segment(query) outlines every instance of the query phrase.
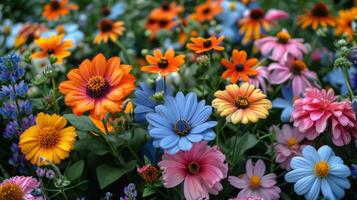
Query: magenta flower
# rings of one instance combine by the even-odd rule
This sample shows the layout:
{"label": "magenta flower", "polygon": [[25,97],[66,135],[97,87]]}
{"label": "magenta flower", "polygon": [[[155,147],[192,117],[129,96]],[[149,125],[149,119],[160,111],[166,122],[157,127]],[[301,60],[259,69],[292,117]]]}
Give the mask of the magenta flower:
{"label": "magenta flower", "polygon": [[266,66],[260,66],[255,69],[257,73],[255,76],[250,76],[249,79],[249,83],[253,85],[257,88],[261,88],[264,93],[267,93],[267,80],[269,80],[270,73],[269,72]]}
{"label": "magenta flower", "polygon": [[33,177],[21,176],[17,176],[10,178],[3,181],[0,185],[0,199],[9,199],[36,200],[41,200],[43,199],[42,195],[38,196],[34,196],[32,192],[40,187],[40,183],[34,178]]}
{"label": "magenta flower", "polygon": [[158,164],[163,171],[163,183],[166,188],[172,188],[184,181],[184,195],[187,200],[209,199],[209,193],[216,195],[223,189],[220,183],[221,180],[227,177],[228,166],[225,162],[225,155],[219,150],[217,146],[213,147],[208,146],[206,142],[197,142],[199,143],[194,143],[192,149],[188,151],[180,151],[172,156],[166,152],[165,152],[161,160]]}
{"label": "magenta flower", "polygon": [[315,80],[318,78],[317,77],[316,73],[309,70],[304,62],[300,60],[296,60],[290,59],[290,60],[283,65],[282,65],[278,63],[271,63],[268,68],[270,72],[271,70],[270,80],[272,84],[280,84],[284,83],[288,81],[292,85],[293,95],[296,96],[300,96],[304,92],[306,88],[314,86],[313,85],[313,81],[311,80]]}
{"label": "magenta flower", "polygon": [[276,184],[277,183],[276,178],[276,174],[271,173],[264,175],[265,173],[266,167],[263,161],[259,159],[255,165],[253,165],[251,159],[249,159],[246,164],[246,173],[238,177],[230,176],[228,180],[229,180],[230,184],[237,188],[242,189],[238,194],[236,198],[259,197],[265,200],[275,200],[279,199],[281,190]]}
{"label": "magenta flower", "polygon": [[259,48],[262,55],[269,57],[269,58],[282,64],[286,63],[288,60],[292,58],[300,60],[303,58],[303,53],[307,53],[308,52],[308,48],[303,44],[304,39],[300,38],[293,39],[288,32],[284,29],[283,30],[277,33],[276,37],[271,36],[265,37],[261,39],[255,41],[255,46]]}
{"label": "magenta flower", "polygon": [[290,163],[292,157],[296,156],[300,156],[301,154],[302,148],[305,146],[300,144],[305,137],[297,128],[293,127],[289,126],[291,125],[284,124],[281,130],[277,128],[277,139],[276,137],[277,142],[276,142],[274,147],[276,152],[276,157],[275,162],[279,163],[282,169],[291,170]]}
{"label": "magenta flower", "polygon": [[305,97],[295,100],[294,105],[294,110],[292,113],[292,117],[294,122],[294,126],[298,128],[305,135],[308,140],[313,140],[327,129],[328,124],[331,124],[332,136],[333,143],[337,146],[342,146],[350,143],[352,136],[357,138],[357,120],[350,101],[346,100],[339,102],[332,89],[327,90],[320,90],[316,88],[307,88],[304,94]]}

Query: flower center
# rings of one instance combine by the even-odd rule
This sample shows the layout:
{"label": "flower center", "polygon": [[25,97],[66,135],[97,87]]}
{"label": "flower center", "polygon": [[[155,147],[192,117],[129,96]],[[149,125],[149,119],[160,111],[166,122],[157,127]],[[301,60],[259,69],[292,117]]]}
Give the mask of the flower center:
{"label": "flower center", "polygon": [[170,10],[170,4],[166,1],[161,4],[161,8],[166,11]]}
{"label": "flower center", "polygon": [[159,175],[157,167],[153,166],[149,166],[143,173],[142,176],[143,174],[144,179],[148,182],[152,183],[152,182],[156,181]]}
{"label": "flower center", "polygon": [[200,167],[199,163],[195,161],[191,161],[188,165],[187,168],[188,166],[188,170],[190,174],[195,175],[199,173],[200,171]]}
{"label": "flower center", "polygon": [[307,67],[305,63],[303,61],[299,60],[295,60],[294,62],[293,60],[292,67],[292,73],[295,74],[299,74],[303,71],[307,69]]}
{"label": "flower center", "polygon": [[281,31],[277,33],[276,37],[278,38],[278,42],[281,43],[285,44],[288,43],[288,42],[291,37],[289,33],[285,31]]}
{"label": "flower center", "polygon": [[250,187],[254,189],[260,187],[261,183],[261,178],[258,176],[252,176],[249,181],[249,183]]}
{"label": "flower center", "polygon": [[299,142],[297,140],[295,137],[292,137],[288,139],[287,142],[287,146],[290,148]]}
{"label": "flower center", "polygon": [[87,83],[86,90],[87,94],[91,97],[95,98],[99,98],[105,95],[108,91],[110,87],[108,81],[107,81],[101,76],[92,76]]}
{"label": "flower center", "polygon": [[102,19],[99,24],[99,28],[101,31],[102,32],[108,32],[112,30],[113,26],[113,21],[109,19],[105,18],[106,19]]}
{"label": "flower center", "polygon": [[255,19],[253,20],[257,20],[263,18],[264,14],[264,13],[263,9],[259,8],[254,8],[256,9],[252,9],[250,13],[250,18]]}
{"label": "flower center", "polygon": [[109,7],[106,5],[102,7],[101,12],[104,16],[108,16],[109,15],[111,11]]}
{"label": "flower center", "polygon": [[155,24],[156,22],[157,21],[151,18],[149,18],[147,23],[150,24]]}
{"label": "flower center", "polygon": [[159,68],[164,69],[168,66],[168,60],[165,58],[160,58],[160,59],[158,63]]}
{"label": "flower center", "polygon": [[0,199],[3,200],[22,200],[23,198],[23,192],[19,186],[13,183],[9,182],[7,183],[6,183],[1,186],[0,187]]}
{"label": "flower center", "polygon": [[319,2],[312,8],[311,12],[313,16],[318,17],[325,17],[329,15],[327,6],[325,6],[327,5],[321,2]]}
{"label": "flower center", "polygon": [[157,92],[153,94],[150,98],[151,99],[156,102],[161,104],[162,103],[164,102],[164,91],[159,91],[161,92]]}
{"label": "flower center", "polygon": [[54,54],[54,50],[52,49],[48,49],[47,52],[48,55],[50,55]]}
{"label": "flower center", "polygon": [[50,7],[52,11],[53,9],[53,11],[57,10],[61,7],[60,3],[56,0],[52,0],[50,3]]}
{"label": "flower center", "polygon": [[166,27],[169,22],[167,20],[161,19],[163,20],[159,20],[159,24],[161,28]]}
{"label": "flower center", "polygon": [[325,161],[319,161],[319,162],[315,164],[315,171],[316,175],[320,177],[321,178],[322,178],[326,177],[329,173],[329,166],[327,162]]}
{"label": "flower center", "polygon": [[45,127],[40,130],[39,138],[39,142],[40,146],[46,148],[50,148],[56,145],[58,141],[58,137],[57,130],[52,126],[47,126],[49,127]]}
{"label": "flower center", "polygon": [[207,48],[211,47],[212,44],[210,40],[205,40],[203,44],[204,47]]}
{"label": "flower center", "polygon": [[249,105],[248,99],[244,97],[239,97],[235,99],[235,106],[239,108],[240,109],[244,109],[248,107]]}
{"label": "flower center", "polygon": [[236,71],[243,71],[244,69],[244,65],[242,64],[237,64],[235,67]]}
{"label": "flower center", "polygon": [[57,33],[60,34],[64,34],[66,32],[64,26],[62,25],[58,25],[56,28]]}
{"label": "flower center", "polygon": [[236,5],[235,2],[230,2],[229,6],[229,10],[232,11],[234,11],[236,9]]}
{"label": "flower center", "polygon": [[206,8],[201,12],[204,14],[209,14],[211,11],[212,10],[208,7]]}
{"label": "flower center", "polygon": [[177,135],[182,136],[184,136],[188,134],[191,129],[191,127],[189,123],[187,121],[183,120],[179,119],[181,120],[178,120],[174,126],[174,129]]}

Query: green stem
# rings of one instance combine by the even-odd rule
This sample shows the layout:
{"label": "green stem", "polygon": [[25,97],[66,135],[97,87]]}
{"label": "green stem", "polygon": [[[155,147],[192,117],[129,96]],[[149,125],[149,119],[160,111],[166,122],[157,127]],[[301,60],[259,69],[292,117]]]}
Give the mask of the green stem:
{"label": "green stem", "polygon": [[343,74],[345,81],[348,91],[349,95],[351,100],[353,100],[354,96],[350,81],[349,72],[348,74],[348,69],[346,67],[342,67],[343,73]]}
{"label": "green stem", "polygon": [[141,160],[140,159],[135,152],[131,147],[129,144],[127,146],[129,150],[131,153],[141,166],[145,165],[141,162]]}
{"label": "green stem", "polygon": [[62,188],[61,193],[65,200],[68,200],[68,198],[66,194]]}
{"label": "green stem", "polygon": [[58,113],[59,111],[57,104],[57,100],[56,85],[55,78],[53,77],[51,77],[52,87],[52,101],[54,108],[55,113]]}
{"label": "green stem", "polygon": [[131,64],[134,64],[134,62],[132,62],[131,57],[128,53],[124,45],[118,40],[116,40],[115,43],[123,52],[125,56],[125,63],[133,65]]}

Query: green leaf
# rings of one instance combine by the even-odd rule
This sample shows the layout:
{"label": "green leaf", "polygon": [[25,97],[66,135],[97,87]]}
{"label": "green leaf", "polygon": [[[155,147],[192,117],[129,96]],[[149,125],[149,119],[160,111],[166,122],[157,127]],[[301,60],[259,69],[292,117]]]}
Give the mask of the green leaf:
{"label": "green leaf", "polygon": [[145,165],[151,165],[151,163],[150,159],[146,156],[144,154],[144,159]]}
{"label": "green leaf", "polygon": [[103,189],[114,182],[127,173],[131,171],[135,168],[136,164],[137,161],[134,161],[134,160],[127,163],[122,167],[121,168],[117,167],[110,166],[106,164],[103,164],[98,167],[97,167],[96,171],[97,173],[97,177],[99,184],[100,188]]}
{"label": "green leaf", "polygon": [[76,162],[67,169],[65,175],[66,176],[68,180],[73,181],[78,179],[82,176],[84,168],[84,161],[82,160],[80,160]]}
{"label": "green leaf", "polygon": [[92,138],[89,143],[90,145],[89,150],[95,154],[98,155],[104,155],[111,152],[110,148],[106,145],[108,144],[103,143],[103,141],[98,138],[96,139],[97,138]]}
{"label": "green leaf", "polygon": [[79,130],[91,132],[90,131],[100,132],[100,131],[92,122],[87,116],[77,116],[73,114],[65,114],[64,116],[75,128]]}
{"label": "green leaf", "polygon": [[[242,155],[249,149],[255,146],[258,142],[258,140],[255,135],[247,133],[244,134],[244,135],[239,138],[237,138],[238,139],[237,143],[233,148],[235,147],[235,149],[233,149],[234,154],[233,152],[234,157],[232,158],[233,162],[233,166],[238,162]],[[233,138],[233,140],[237,139],[235,138]],[[233,141],[233,146],[234,144],[234,142]],[[237,135],[236,137],[238,137]]]}
{"label": "green leaf", "polygon": [[156,191],[150,187],[146,187],[143,192],[143,197],[146,197],[152,195],[152,194],[156,193]]}

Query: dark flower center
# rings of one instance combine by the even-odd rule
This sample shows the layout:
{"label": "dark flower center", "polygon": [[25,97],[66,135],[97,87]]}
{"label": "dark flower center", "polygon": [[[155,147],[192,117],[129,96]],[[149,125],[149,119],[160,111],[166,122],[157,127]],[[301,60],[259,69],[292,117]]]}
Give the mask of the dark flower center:
{"label": "dark flower center", "polygon": [[312,9],[311,12],[313,16],[318,17],[325,17],[329,15],[327,6],[325,6],[327,5],[321,2],[320,2],[316,4],[315,5]]}
{"label": "dark flower center", "polygon": [[103,32],[108,32],[112,30],[113,26],[113,21],[109,19],[105,18],[106,19],[101,20],[99,24],[99,29]]}
{"label": "dark flower center", "polygon": [[167,26],[169,22],[166,20],[163,19],[159,20],[159,23],[160,27],[166,27]]}
{"label": "dark flower center", "polygon": [[151,18],[149,18],[147,23],[150,24],[155,24],[156,22],[157,21]]}
{"label": "dark flower center", "polygon": [[109,7],[106,5],[102,7],[101,12],[104,16],[108,16],[109,15],[111,11]]}
{"label": "dark flower center", "polygon": [[51,10],[57,10],[61,7],[60,3],[56,0],[52,0],[50,3]]}
{"label": "dark flower center", "polygon": [[240,109],[244,109],[248,107],[249,105],[248,99],[244,97],[239,97],[235,99],[235,106]]}
{"label": "dark flower center", "polygon": [[303,61],[299,60],[295,60],[294,62],[293,60],[292,67],[292,73],[296,75],[299,74],[306,69],[307,69],[307,67],[305,63]]}
{"label": "dark flower center", "polygon": [[86,90],[87,95],[88,95],[93,98],[99,98],[103,96],[109,91],[110,87],[108,81],[106,80],[101,76],[92,76],[87,83]]}
{"label": "dark flower center", "polygon": [[204,14],[209,14],[211,11],[212,10],[208,7],[206,8],[201,12]]}
{"label": "dark flower center", "polygon": [[48,55],[50,55],[54,54],[55,51],[52,49],[48,49],[47,52]]}
{"label": "dark flower center", "polygon": [[159,172],[157,168],[158,167],[153,166],[149,166],[142,174],[142,175],[145,180],[146,181],[150,183],[151,183],[157,180],[159,176]]}
{"label": "dark flower center", "polygon": [[203,44],[204,47],[207,48],[211,47],[212,44],[210,40],[205,40]]}
{"label": "dark flower center", "polygon": [[168,60],[165,58],[160,58],[160,59],[158,63],[159,68],[164,69],[168,66]]}
{"label": "dark flower center", "polygon": [[182,136],[184,136],[188,134],[191,129],[191,127],[190,125],[187,121],[183,120],[178,120],[174,126],[174,129],[177,135]]}
{"label": "dark flower center", "polygon": [[257,20],[263,18],[264,14],[264,10],[260,8],[254,8],[256,9],[252,9],[250,13],[250,18],[255,19],[253,20]]}
{"label": "dark flower center", "polygon": [[244,69],[244,65],[242,64],[238,64],[235,66],[237,72],[238,71],[243,71]]}
{"label": "dark flower center", "polygon": [[170,5],[166,0],[165,2],[161,4],[161,8],[166,11],[170,10]]}
{"label": "dark flower center", "polygon": [[191,161],[187,166],[188,170],[190,174],[195,175],[199,173],[200,171],[200,167],[199,163],[195,161]]}

